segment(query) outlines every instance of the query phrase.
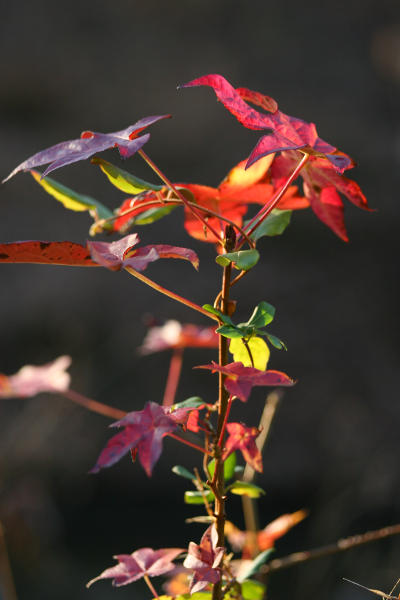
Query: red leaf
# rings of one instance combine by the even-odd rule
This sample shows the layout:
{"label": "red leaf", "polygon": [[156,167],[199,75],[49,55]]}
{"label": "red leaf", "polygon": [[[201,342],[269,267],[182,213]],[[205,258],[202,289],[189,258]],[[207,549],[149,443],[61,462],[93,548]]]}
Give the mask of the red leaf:
{"label": "red leaf", "polygon": [[102,468],[112,466],[131,450],[137,448],[139,459],[148,476],[151,476],[153,466],[157,461],[162,451],[162,440],[164,436],[176,429],[177,423],[181,421],[183,416],[179,410],[175,412],[180,414],[169,413],[169,409],[150,401],[142,411],[134,411],[129,413],[119,421],[111,425],[111,427],[123,427],[123,430],[111,438],[100,454],[95,466],[90,472],[95,474]]}
{"label": "red leaf", "polygon": [[218,347],[218,336],[215,332],[215,327],[202,327],[192,324],[182,324],[175,320],[169,320],[162,326],[151,327],[146,336],[140,349],[141,354],[148,354],[159,351],[170,349],[193,347]]}
{"label": "red leaf", "polygon": [[183,566],[193,571],[193,577],[190,587],[190,593],[192,594],[201,590],[208,586],[209,583],[215,584],[221,579],[220,565],[222,561],[225,549],[222,547],[217,547],[218,536],[214,523],[205,532],[202,537],[199,546],[191,541],[188,548],[188,554],[184,561]]}
{"label": "red leaf", "polygon": [[240,423],[227,423],[227,430],[229,435],[224,445],[223,460],[225,460],[230,454],[236,450],[240,450],[246,462],[252,466],[257,471],[262,472],[263,469],[261,452],[257,447],[255,441],[260,433],[259,429],[255,427],[247,427]]}
{"label": "red leaf", "polygon": [[[327,158],[336,170],[341,173],[347,168],[353,165],[352,159],[343,153],[338,153],[336,148],[318,137],[315,125],[285,114],[278,110],[268,114],[259,112],[250,107],[243,99],[240,93],[232,87],[226,79],[220,75],[214,74],[198,78],[180,87],[188,87],[204,85],[212,87],[218,98],[231,113],[247,128],[258,130],[270,130],[269,135],[262,136],[248,159],[247,166],[251,165],[262,157],[277,151],[302,149],[306,153]],[[258,92],[250,92],[246,89],[245,97],[248,98],[253,95],[252,103],[255,99],[257,105],[261,102]],[[272,99],[268,99],[272,108]]]}
{"label": "red leaf", "polygon": [[[303,180],[303,187],[305,196],[310,203],[312,209],[318,218],[336,233],[343,241],[348,241],[347,235],[344,223],[343,204],[338,192],[344,196],[359,208],[370,210],[367,201],[358,184],[342,175],[338,174],[330,164],[318,157],[311,157],[300,173]],[[274,162],[271,169],[272,179],[277,190],[298,164],[299,156],[298,152],[283,152]]]}
{"label": "red leaf", "polygon": [[82,160],[86,159],[97,153],[113,147],[118,147],[120,154],[123,158],[127,158],[131,156],[141,148],[148,140],[151,135],[147,134],[139,138],[137,137],[139,133],[152,124],[162,119],[171,117],[168,115],[145,117],[134,124],[123,130],[107,134],[89,131],[83,132],[80,138],[59,143],[40,152],[30,157],[15,168],[3,181],[3,183],[21,171],[26,171],[41,165],[51,163],[41,176],[44,177],[52,171],[63,166]]}
{"label": "red leaf", "polygon": [[71,365],[71,358],[68,356],[62,356],[49,363],[41,366],[26,365],[13,375],[7,376],[0,374],[0,397],[4,398],[17,397],[31,397],[42,392],[63,392],[68,389],[70,382],[70,375],[65,371]]}
{"label": "red leaf", "polygon": [[194,368],[200,368],[209,369],[213,372],[220,372],[226,375],[224,383],[225,388],[232,396],[236,396],[244,402],[248,400],[252,387],[257,386],[292,386],[296,383],[283,372],[273,370],[261,371],[252,367],[246,367],[240,362],[231,363],[224,366],[220,366],[213,361],[210,365],[202,365]]}
{"label": "red leaf", "polygon": [[108,578],[113,579],[113,585],[117,587],[131,583],[145,576],[153,577],[161,575],[171,571],[176,567],[172,561],[185,550],[178,548],[168,548],[156,550],[149,548],[142,548],[130,554],[123,554],[114,556],[118,564],[103,571],[100,575],[89,581],[86,587],[90,587],[95,582],[99,580]]}
{"label": "red leaf", "polygon": [[276,101],[270,97],[262,94],[258,92],[250,90],[246,88],[236,88],[236,92],[239,94],[242,99],[246,101],[261,107],[269,112],[275,113],[278,109],[278,105]]}
{"label": "red leaf", "polygon": [[93,261],[87,248],[79,244],[68,241],[59,242],[39,241],[23,241],[0,244],[0,262],[11,263],[33,263],[54,264],[72,266],[96,267],[100,265]]}

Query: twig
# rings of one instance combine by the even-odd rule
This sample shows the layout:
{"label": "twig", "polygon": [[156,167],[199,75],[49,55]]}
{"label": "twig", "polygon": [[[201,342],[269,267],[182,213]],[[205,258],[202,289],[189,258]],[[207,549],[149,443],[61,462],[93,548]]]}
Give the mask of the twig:
{"label": "twig", "polygon": [[284,557],[273,560],[261,568],[261,573],[268,574],[275,571],[294,566],[307,561],[331,555],[357,547],[361,545],[386,538],[391,536],[400,534],[400,524],[389,526],[376,530],[341,539],[334,543],[311,550],[294,553]]}
{"label": "twig", "polygon": [[175,397],[180,377],[182,367],[183,355],[183,348],[174,348],[171,358],[170,363],[164,394],[162,405],[165,406],[171,406],[174,402]]}
{"label": "twig", "polygon": [[61,395],[85,408],[89,410],[113,419],[117,420],[121,419],[126,416],[127,412],[119,409],[94,400],[87,397],[73,390],[68,389],[63,392],[60,392]]}

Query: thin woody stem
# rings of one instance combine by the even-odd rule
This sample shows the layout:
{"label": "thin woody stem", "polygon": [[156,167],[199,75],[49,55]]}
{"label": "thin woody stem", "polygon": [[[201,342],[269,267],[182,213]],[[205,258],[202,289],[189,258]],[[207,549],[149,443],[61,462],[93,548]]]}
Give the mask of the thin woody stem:
{"label": "thin woody stem", "polygon": [[183,357],[183,348],[175,348],[173,351],[170,362],[169,370],[167,378],[162,405],[165,406],[171,406],[174,402],[175,397],[180,377],[182,367]]}
{"label": "thin woody stem", "polygon": [[[159,200],[153,200],[140,204],[140,206],[134,206],[110,217],[96,221],[97,224],[101,226],[116,220],[133,212],[139,208],[149,208],[162,206],[170,204],[179,206],[183,204],[180,198],[173,199],[169,198],[163,198]],[[186,199],[187,204],[194,207],[198,210],[221,220],[235,228],[246,240],[251,247],[255,247],[255,242],[249,238],[243,228],[230,219],[217,212]]]}
{"label": "thin woody stem", "polygon": [[246,349],[249,356],[251,363],[251,365],[254,369],[254,359],[251,350],[247,341],[245,338],[242,338],[242,342],[244,345]]}
{"label": "thin woody stem", "polygon": [[183,203],[193,214],[216,238],[218,242],[222,244],[223,242],[218,234],[213,227],[208,224],[206,220],[187,200],[184,196],[155,164],[150,158],[143,150],[139,150],[138,153],[160,178],[175,194]]}
{"label": "thin woody stem", "polygon": [[149,576],[146,573],[144,576],[144,579],[147,585],[155,598],[159,598],[159,596],[156,591],[153,585],[150,580]]}
{"label": "thin woody stem", "polygon": [[[294,170],[280,190],[275,194],[269,204],[261,208],[259,212],[250,220],[245,229],[248,237],[250,237],[276,206],[290,185],[297,177],[300,171],[310,158],[310,154],[304,154]],[[236,248],[237,251],[243,244],[245,240],[241,238],[239,238]]]}
{"label": "thin woody stem", "polygon": [[94,400],[87,397],[73,390],[69,389],[59,393],[70,400],[78,404],[91,411],[113,419],[118,420],[126,416],[127,412],[124,411]]}
{"label": "thin woody stem", "polygon": [[233,396],[229,396],[228,404],[226,412],[224,421],[218,441],[217,445],[221,448],[223,444],[226,427],[226,426],[229,416],[231,408]]}
{"label": "thin woody stem", "polygon": [[206,450],[200,446],[182,438],[172,433],[167,433],[166,435],[186,445],[190,446],[190,447],[199,451],[204,454],[208,455],[209,456],[213,456],[211,452],[207,450]]}
{"label": "thin woody stem", "polygon": [[364,544],[383,539],[391,536],[400,534],[400,523],[382,528],[378,530],[371,531],[339,540],[335,543],[307,551],[297,552],[284,557],[272,560],[261,568],[261,573],[266,574],[302,563],[311,560],[324,557],[354,548]]}
{"label": "thin woody stem", "polygon": [[144,283],[148,285],[159,292],[181,303],[211,319],[215,320],[219,322],[218,316],[214,315],[195,303],[165,288],[131,267],[125,267],[125,270],[138,279]]}
{"label": "thin woody stem", "polygon": [[[249,271],[243,270],[231,281],[230,285],[230,289],[231,288],[243,278]],[[218,308],[222,295],[222,291],[220,291],[216,297],[214,303],[214,308]]]}

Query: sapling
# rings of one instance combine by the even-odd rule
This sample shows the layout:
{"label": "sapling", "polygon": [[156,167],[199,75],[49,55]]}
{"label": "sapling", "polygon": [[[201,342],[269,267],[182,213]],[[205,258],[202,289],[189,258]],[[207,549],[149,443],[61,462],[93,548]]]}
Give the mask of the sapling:
{"label": "sapling", "polygon": [[[142,548],[114,557],[118,561],[88,583],[110,578],[115,586],[127,585],[143,577],[153,598],[161,594],[149,578],[173,573],[167,588],[168,597],[197,593],[202,600],[230,597],[261,600],[266,588],[253,577],[264,567],[276,540],[306,516],[305,510],[282,516],[258,531],[241,531],[227,519],[231,493],[255,499],[264,493],[236,463],[241,459],[253,473],[262,471],[261,428],[234,421],[235,404],[248,402],[253,386],[292,387],[296,381],[281,371],[267,369],[271,349],[287,350],[271,327],[276,309],[262,298],[243,323],[234,318],[239,311],[231,292],[235,285],[244,285],[247,273],[258,266],[260,237],[281,235],[289,224],[293,211],[308,208],[343,241],[348,239],[344,222],[342,195],[360,208],[369,209],[359,185],[342,174],[354,166],[353,159],[319,137],[315,125],[282,113],[274,99],[245,88],[234,88],[220,75],[206,75],[180,87],[210,86],[226,109],[244,126],[262,133],[250,156],[233,167],[217,188],[191,183],[173,183],[143,149],[151,136],[146,130],[170,115],[145,117],[123,130],[108,134],[86,131],[79,138],[56,144],[22,162],[4,181],[21,171],[29,171],[36,182],[68,209],[89,212],[93,220],[89,233],[92,238],[101,233],[117,236],[113,241],[88,241],[84,244],[39,240],[0,244],[0,263],[26,262],[87,267],[102,267],[115,271],[125,270],[134,278],[201,315],[204,327],[172,321],[151,328],[141,348],[142,353],[170,350],[172,354],[164,398],[146,403],[142,410],[126,412],[85,397],[71,389],[67,370],[70,360],[67,356],[41,367],[25,367],[13,376],[0,378],[0,396],[31,396],[44,390],[62,394],[85,407],[113,419],[113,433],[90,472],[98,473],[130,453],[151,477],[166,436],[199,452],[199,465],[174,465],[173,473],[190,481],[194,488],[185,493],[185,502],[203,508],[205,513],[192,519],[205,524],[200,541],[183,544],[181,548]],[[144,274],[153,261],[172,258],[184,260],[198,270],[200,262],[195,250],[164,244],[141,245],[139,235],[132,230],[166,217],[182,219],[179,208],[183,209],[184,227],[190,236],[216,246],[216,267],[221,273],[220,287],[204,306],[165,287]],[[47,175],[51,172],[77,161],[89,159],[126,197],[114,211],[92,198],[72,190]],[[218,348],[218,359],[197,367],[205,373],[216,374],[216,382],[206,399],[194,396],[182,402],[175,402],[185,349],[192,347]],[[139,154],[158,178],[152,184],[97,156],[100,152],[115,147],[123,160]],[[179,569],[173,561],[180,557],[184,562]],[[48,164],[43,174],[35,169]],[[241,552],[241,558],[234,559],[234,552]],[[174,591],[179,578],[180,592]]]}

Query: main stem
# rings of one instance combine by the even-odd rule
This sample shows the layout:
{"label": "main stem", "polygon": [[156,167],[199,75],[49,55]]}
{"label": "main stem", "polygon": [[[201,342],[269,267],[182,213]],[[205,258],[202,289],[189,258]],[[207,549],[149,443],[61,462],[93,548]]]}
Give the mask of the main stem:
{"label": "main stem", "polygon": [[[212,487],[215,497],[215,511],[216,527],[218,535],[218,540],[217,545],[222,548],[225,543],[224,529],[225,527],[225,507],[224,484],[224,475],[222,455],[223,439],[220,439],[226,419],[226,415],[229,404],[229,395],[224,386],[225,374],[219,373],[218,419],[215,450],[215,469],[212,483]],[[228,266],[224,267],[222,280],[221,293],[221,310],[223,314],[228,314],[231,273],[231,263]],[[223,336],[219,336],[219,365],[222,366],[226,365],[228,361],[228,339]],[[227,252],[231,251],[230,246],[234,244],[234,232],[232,228],[227,228],[226,235],[227,242],[226,247]],[[221,581],[213,585],[213,591],[212,600],[220,600],[222,596],[221,591]],[[221,440],[221,445],[216,443]]]}

